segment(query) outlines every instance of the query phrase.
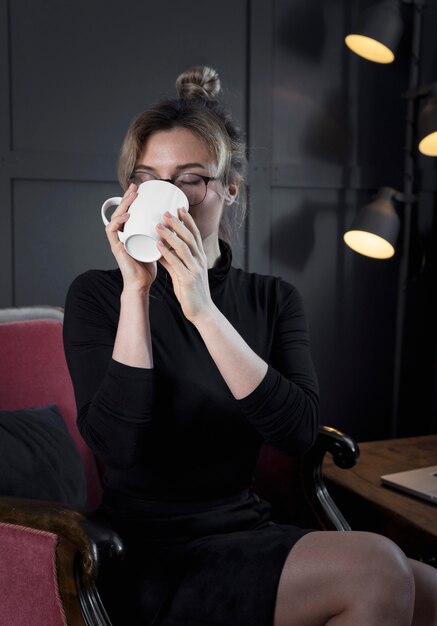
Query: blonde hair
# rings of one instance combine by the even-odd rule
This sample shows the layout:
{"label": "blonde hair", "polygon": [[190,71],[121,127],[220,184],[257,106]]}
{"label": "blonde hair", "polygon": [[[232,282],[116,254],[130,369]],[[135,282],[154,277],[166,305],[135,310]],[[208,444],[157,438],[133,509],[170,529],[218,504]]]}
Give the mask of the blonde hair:
{"label": "blonde hair", "polygon": [[124,189],[128,188],[130,178],[147,139],[154,132],[179,127],[187,128],[200,138],[216,162],[218,170],[217,175],[225,186],[232,184],[238,185],[239,192],[237,200],[232,207],[225,207],[220,226],[220,237],[229,242],[236,233],[244,220],[246,209],[245,177],[246,165],[246,147],[240,130],[230,114],[223,105],[216,99],[221,89],[218,73],[212,68],[205,66],[196,66],[180,74],[176,81],[176,87],[179,98],[159,102],[136,117],[128,130],[120,151],[118,170],[119,180]]}

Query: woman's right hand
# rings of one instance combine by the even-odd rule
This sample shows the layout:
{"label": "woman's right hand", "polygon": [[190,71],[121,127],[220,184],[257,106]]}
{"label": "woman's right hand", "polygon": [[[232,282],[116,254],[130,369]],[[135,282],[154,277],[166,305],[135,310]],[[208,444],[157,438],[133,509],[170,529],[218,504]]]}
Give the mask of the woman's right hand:
{"label": "woman's right hand", "polygon": [[111,250],[117,262],[123,276],[124,290],[135,290],[147,292],[156,277],[157,271],[157,262],[145,263],[136,260],[128,254],[123,244],[118,237],[118,232],[128,220],[130,216],[128,210],[130,206],[137,196],[137,186],[132,183],[126,191],[119,205],[112,215],[111,219],[105,229],[111,248]]}

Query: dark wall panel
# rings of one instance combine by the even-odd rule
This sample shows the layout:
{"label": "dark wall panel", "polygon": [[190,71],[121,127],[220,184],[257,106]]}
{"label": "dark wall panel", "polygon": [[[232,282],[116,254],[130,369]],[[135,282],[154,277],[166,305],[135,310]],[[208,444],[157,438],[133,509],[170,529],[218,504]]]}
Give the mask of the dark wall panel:
{"label": "dark wall panel", "polygon": [[[112,261],[97,214],[104,198],[121,192],[116,180],[116,165],[119,148],[129,123],[135,115],[158,99],[175,96],[175,79],[180,72],[195,64],[211,64],[225,78],[223,95],[244,128],[246,122],[247,48],[247,0],[225,0],[218,6],[208,8],[199,0],[182,3],[104,0],[59,2],[54,0],[0,0],[4,54],[0,65],[2,129],[0,184],[2,222],[8,235],[1,251],[0,306],[42,303],[62,304],[72,276],[88,267],[107,267]],[[243,264],[244,236],[234,255],[238,264]]]}
{"label": "dark wall panel", "polygon": [[[290,189],[275,189],[272,196],[272,273],[283,277],[296,286],[302,294],[309,321],[312,352],[319,378],[324,407],[329,396],[337,397],[336,371],[338,372],[338,352],[336,347],[337,279],[335,247],[337,239],[337,215],[338,193],[334,190]],[[333,417],[332,412],[324,409],[323,413],[328,413],[331,421]]]}
{"label": "dark wall panel", "polygon": [[338,152],[348,140],[347,115],[344,105],[343,51],[342,46],[345,19],[343,2],[324,3],[317,0],[299,0],[295,2],[275,0],[274,40],[274,62],[273,75],[274,83],[273,106],[273,151],[275,163],[281,162],[324,161],[331,163],[344,160],[344,154]]}
{"label": "dark wall panel", "polygon": [[183,3],[103,0],[82,0],[62,2],[55,0],[12,0],[10,9],[13,125],[13,146],[15,150],[116,153],[128,123],[135,114],[156,99],[175,95],[174,80],[178,74],[192,64],[209,63],[224,73],[236,112],[244,124],[245,94],[246,1],[226,0],[205,10],[205,3],[198,0]]}
{"label": "dark wall panel", "polygon": [[88,183],[48,181],[16,181],[14,185],[14,235],[15,293],[17,306],[43,304],[64,306],[66,290],[75,276],[82,272],[92,268],[109,269],[116,266],[107,243],[104,226],[99,213],[103,199],[119,194],[119,189],[117,185],[109,183],[99,185]]}

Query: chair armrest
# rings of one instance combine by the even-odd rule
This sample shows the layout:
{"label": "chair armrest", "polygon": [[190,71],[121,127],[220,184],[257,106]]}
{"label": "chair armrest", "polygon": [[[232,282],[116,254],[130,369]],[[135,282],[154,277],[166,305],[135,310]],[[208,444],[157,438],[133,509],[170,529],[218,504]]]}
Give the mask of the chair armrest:
{"label": "chair armrest", "polygon": [[57,573],[60,595],[63,601],[66,613],[69,617],[69,623],[90,626],[112,626],[101,600],[95,582],[99,568],[106,558],[114,555],[122,556],[124,549],[120,537],[102,522],[94,518],[93,514],[88,514],[59,503],[0,496],[0,522],[27,528],[45,531],[55,534],[58,538],[57,553]]}
{"label": "chair armrest", "polygon": [[331,454],[336,465],[341,468],[346,469],[353,467],[359,459],[359,448],[354,439],[338,430],[323,425],[319,430],[318,436],[314,445],[303,457],[301,466],[302,478],[307,501],[313,513],[316,517],[321,527],[326,530],[351,530],[350,526],[337,507],[328,491],[323,478],[322,471],[323,460],[327,451]]}
{"label": "chair armrest", "polygon": [[93,514],[84,513],[62,504],[36,500],[2,496],[0,500],[0,521],[11,524],[47,531],[55,534],[70,542],[80,555],[81,568],[86,576],[93,580],[96,578],[101,563],[108,558],[115,556],[122,557],[124,550],[123,544],[117,533],[100,521],[94,518]]}

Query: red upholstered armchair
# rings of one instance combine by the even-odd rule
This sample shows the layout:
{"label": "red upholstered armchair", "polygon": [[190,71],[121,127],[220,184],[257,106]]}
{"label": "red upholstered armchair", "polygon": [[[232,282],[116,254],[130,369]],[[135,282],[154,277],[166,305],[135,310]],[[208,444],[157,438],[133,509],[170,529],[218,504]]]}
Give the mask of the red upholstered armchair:
{"label": "red upholstered armchair", "polygon": [[[101,484],[98,464],[77,431],[74,395],[63,352],[62,332],[63,312],[53,307],[30,307],[0,310],[0,458],[9,459],[0,468],[0,621],[3,626],[56,626],[111,625],[95,587],[98,570],[109,556],[122,556],[123,547],[117,535],[97,522],[91,514],[100,501]],[[302,459],[291,459],[268,445],[264,446],[259,462],[256,480],[256,492],[272,502],[272,515],[276,520],[325,529],[348,530],[348,525],[328,494],[321,475],[321,466],[325,452],[329,451],[338,465],[345,468],[353,466],[359,456],[355,442],[332,428],[322,427],[316,444]],[[82,488],[86,484],[87,498]]]}
{"label": "red upholstered armchair", "polygon": [[[110,624],[94,584],[98,568],[107,555],[122,552],[122,544],[117,535],[99,524],[86,511],[95,509],[101,498],[101,480],[96,460],[76,429],[76,410],[73,390],[64,356],[62,336],[63,311],[52,307],[0,309],[0,620],[2,626],[30,626],[101,625]],[[76,510],[67,503],[80,500],[82,511]],[[64,422],[69,431],[61,431],[56,420]],[[39,409],[31,413],[21,410],[35,407]],[[87,493],[77,486],[82,481]],[[71,481],[67,489],[63,483]]]}

